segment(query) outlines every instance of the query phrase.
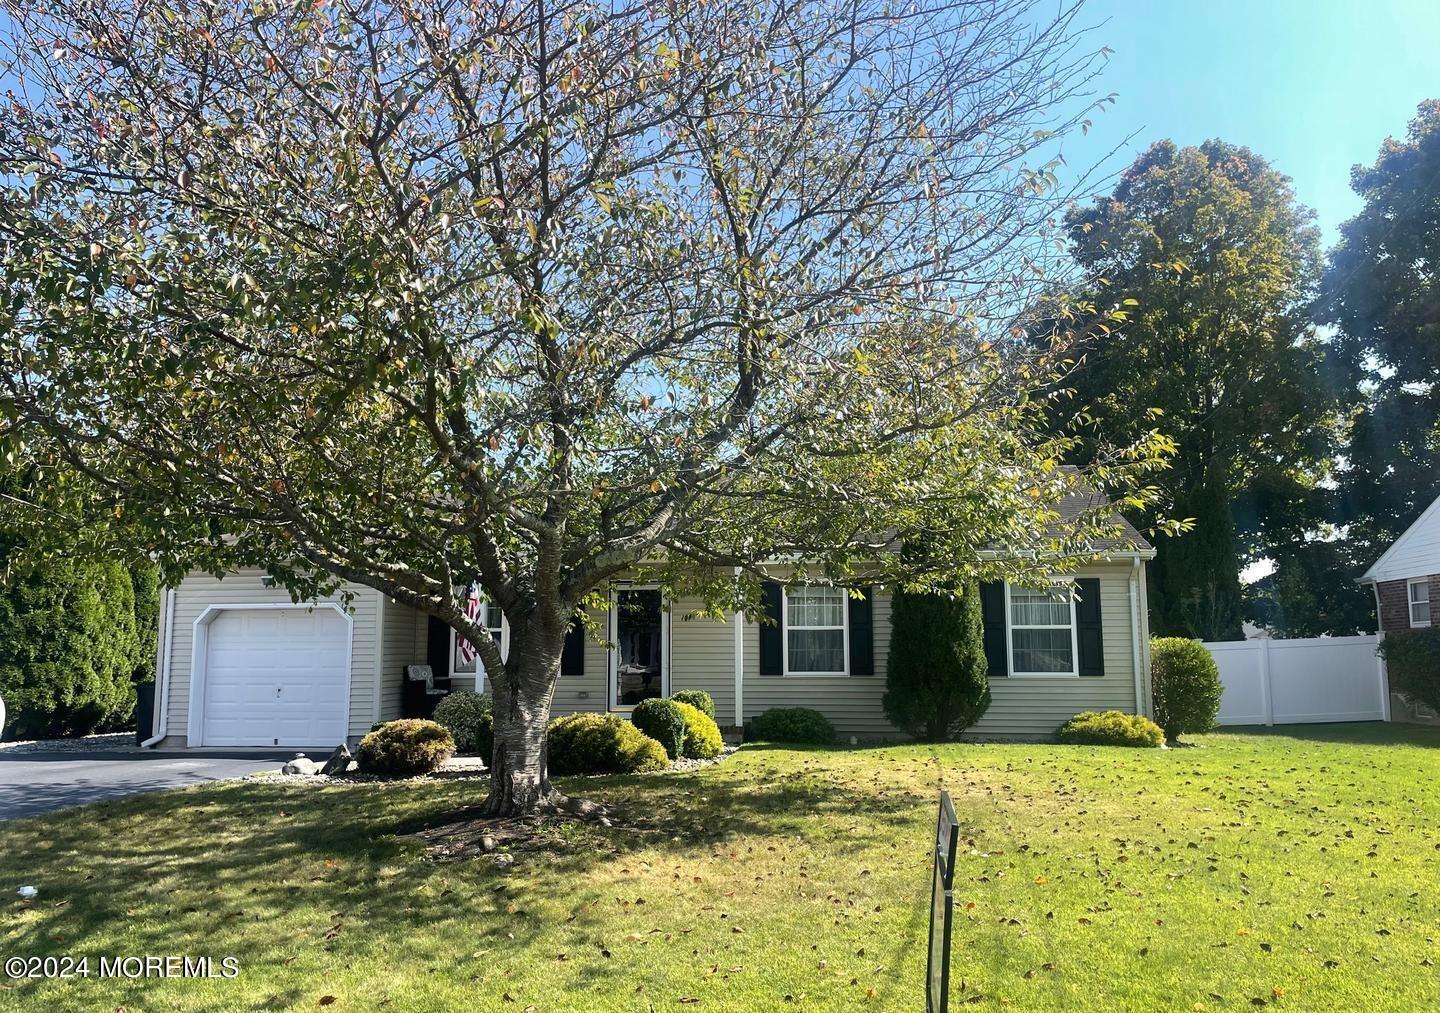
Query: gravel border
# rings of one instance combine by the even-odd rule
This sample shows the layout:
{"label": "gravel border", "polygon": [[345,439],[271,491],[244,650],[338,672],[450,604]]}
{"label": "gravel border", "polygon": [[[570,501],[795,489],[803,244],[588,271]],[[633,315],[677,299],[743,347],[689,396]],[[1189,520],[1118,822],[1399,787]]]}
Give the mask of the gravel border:
{"label": "gravel border", "polygon": [[[488,768],[482,758],[475,756],[457,756],[451,758],[439,771],[413,778],[390,778],[372,774],[361,773],[353,760],[344,775],[330,776],[322,774],[282,774],[279,768],[261,771],[245,776],[246,780],[261,779],[315,786],[330,784],[334,785],[356,783],[450,780],[488,777]],[[724,762],[738,751],[738,747],[727,745],[717,757],[706,759],[676,759],[666,770],[654,772],[659,774],[686,773]],[[583,777],[613,777],[609,774],[577,775]]]}
{"label": "gravel border", "polygon": [[0,752],[16,755],[23,755],[35,753],[51,753],[140,752],[133,732],[93,735],[73,738],[0,742]]}

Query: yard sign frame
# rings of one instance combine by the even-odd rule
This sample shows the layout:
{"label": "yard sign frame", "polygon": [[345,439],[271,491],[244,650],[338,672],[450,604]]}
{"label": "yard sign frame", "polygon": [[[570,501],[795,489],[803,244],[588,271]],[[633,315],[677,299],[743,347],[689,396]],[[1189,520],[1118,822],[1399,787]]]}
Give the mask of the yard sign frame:
{"label": "yard sign frame", "polygon": [[942,790],[940,794],[932,874],[931,906],[927,955],[926,998],[926,1013],[947,1013],[948,1003],[953,903],[953,883],[958,842],[958,821],[948,792]]}

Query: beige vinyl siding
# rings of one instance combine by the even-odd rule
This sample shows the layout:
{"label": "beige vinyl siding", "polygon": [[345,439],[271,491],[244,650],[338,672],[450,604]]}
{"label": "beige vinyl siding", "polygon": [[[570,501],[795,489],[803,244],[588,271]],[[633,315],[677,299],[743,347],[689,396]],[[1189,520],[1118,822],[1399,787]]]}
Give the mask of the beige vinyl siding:
{"label": "beige vinyl siding", "polygon": [[1104,666],[1103,677],[1065,678],[991,678],[990,683],[992,701],[988,711],[969,733],[976,736],[1032,736],[1052,734],[1066,720],[1083,710],[1116,710],[1134,712],[1136,708],[1129,588],[1130,566],[1086,567],[1074,576],[1099,578]]}
{"label": "beige vinyl siding", "polygon": [[[608,684],[608,657],[606,645],[595,639],[593,635],[587,635],[583,659],[583,675],[560,675],[552,703],[552,715],[563,715],[581,712],[605,712],[608,708],[607,688]],[[586,613],[594,623],[598,623],[598,631],[601,636],[608,636],[608,616],[606,612],[589,609]]]}
{"label": "beige vinyl siding", "polygon": [[[1130,590],[1132,566],[1127,562],[1088,566],[1075,575],[1100,578],[1105,676],[1097,678],[992,678],[992,706],[970,735],[981,737],[1038,737],[1051,735],[1064,720],[1083,709],[1136,710]],[[843,677],[759,676],[759,624],[747,620],[743,627],[744,716],[750,718],[773,706],[807,706],[827,714],[843,738],[896,738],[901,734],[886,721],[881,707],[890,637],[891,595],[880,590],[873,605],[875,675]],[[426,661],[427,616],[362,587],[351,584],[353,629],[351,693],[349,727],[352,738],[367,732],[377,710],[384,721],[399,716],[402,667]],[[167,746],[184,745],[187,726],[193,629],[196,618],[211,604],[289,603],[284,589],[262,587],[260,571],[245,571],[220,579],[192,574],[176,591],[166,717]],[[694,687],[711,693],[720,725],[736,724],[732,624],[686,617],[700,607],[698,600],[682,599],[670,604],[669,644],[671,692]],[[609,645],[593,637],[586,639],[584,675],[560,677],[551,709],[555,715],[608,709]],[[1145,568],[1139,567],[1137,586],[1142,656],[1143,699],[1149,699]],[[590,613],[602,637],[609,634],[609,615],[604,611]],[[456,679],[456,688],[470,688],[470,679]]]}
{"label": "beige vinyl siding", "polygon": [[884,716],[880,701],[885,691],[886,663],[890,640],[891,594],[878,590],[872,606],[873,641],[875,674],[868,676],[760,676],[759,671],[759,623],[747,622],[744,632],[744,708],[747,719],[775,707],[808,707],[827,715],[842,737],[887,738],[898,736],[897,732]]}
{"label": "beige vinyl siding", "polygon": [[[1136,709],[1129,581],[1132,569],[1128,563],[1087,566],[1074,575],[1100,579],[1102,633],[1105,670],[1104,677],[1034,678],[999,677],[990,680],[992,703],[985,716],[968,734],[974,737],[1006,737],[1031,738],[1051,735],[1063,721],[1083,710],[1117,709],[1133,713]],[[802,706],[818,710],[831,719],[841,737],[894,738],[902,734],[886,720],[881,706],[890,638],[891,595],[880,591],[874,604],[875,675],[842,677],[766,676],[759,675],[759,626],[748,622],[744,638],[745,666],[744,709],[748,719],[772,707]],[[1145,607],[1142,582],[1139,606],[1143,624]]]}
{"label": "beige vinyl siding", "polygon": [[[670,690],[701,689],[710,693],[716,705],[717,719],[721,725],[734,724],[733,626],[704,618],[684,618],[701,607],[699,599],[681,599],[669,604],[669,640],[665,647],[669,658]],[[609,646],[591,636],[586,640],[583,676],[563,676],[559,679],[551,712],[558,715],[589,711],[606,711],[609,706]],[[609,636],[609,617],[606,612],[591,610],[590,617],[596,622],[601,636]]]}
{"label": "beige vinyl siding", "polygon": [[717,723],[723,726],[735,725],[734,629],[731,623],[719,622],[709,618],[685,618],[703,607],[699,599],[679,599],[670,606],[670,690],[672,694],[684,689],[698,689],[709,693],[715,704]]}
{"label": "beige vinyl siding", "polygon": [[417,642],[417,628],[423,631],[424,615],[409,607],[388,599],[383,601],[382,644],[382,663],[380,685],[380,707],[378,720],[387,721],[399,718],[401,714],[403,669],[408,665],[424,663],[424,640]]}
{"label": "beige vinyl siding", "polygon": [[[261,570],[248,570],[229,574],[222,580],[206,574],[188,575],[175,590],[175,599],[168,689],[165,746],[185,745],[189,715],[194,623],[207,608],[219,605],[290,604],[290,594],[282,588],[263,587]],[[325,600],[345,605],[344,591],[353,593],[348,609],[352,622],[351,673],[348,728],[351,739],[368,732],[375,706],[375,676],[378,657],[377,630],[381,594],[371,588],[350,584]]]}

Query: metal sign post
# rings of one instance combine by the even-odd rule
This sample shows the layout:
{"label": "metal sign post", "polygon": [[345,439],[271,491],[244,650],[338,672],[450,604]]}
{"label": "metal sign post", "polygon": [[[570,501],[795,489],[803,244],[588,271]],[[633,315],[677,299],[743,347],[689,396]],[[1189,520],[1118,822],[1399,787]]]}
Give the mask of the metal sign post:
{"label": "metal sign post", "polygon": [[949,794],[942,790],[940,796],[932,876],[932,892],[927,969],[927,1013],[947,1013],[948,1003],[953,894],[952,890],[958,841],[958,823]]}

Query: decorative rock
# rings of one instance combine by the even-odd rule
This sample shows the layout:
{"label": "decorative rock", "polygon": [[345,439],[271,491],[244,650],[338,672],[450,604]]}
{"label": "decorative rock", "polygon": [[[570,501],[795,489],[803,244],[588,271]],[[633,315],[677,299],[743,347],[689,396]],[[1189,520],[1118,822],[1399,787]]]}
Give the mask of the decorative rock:
{"label": "decorative rock", "polygon": [[313,775],[319,772],[320,765],[301,754],[296,754],[295,758],[283,765],[280,773],[287,775]]}
{"label": "decorative rock", "polygon": [[353,756],[343,742],[332,753],[319,772],[327,776],[339,776],[344,774],[348,769]]}

